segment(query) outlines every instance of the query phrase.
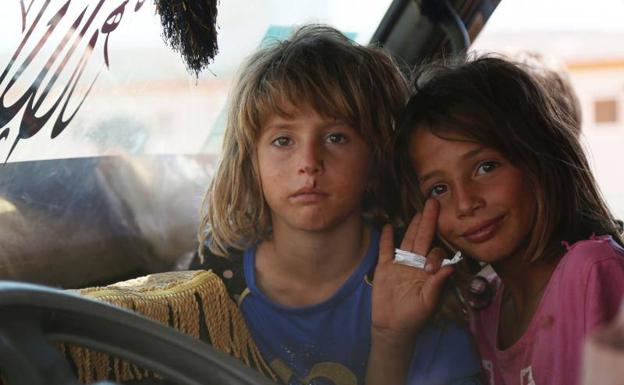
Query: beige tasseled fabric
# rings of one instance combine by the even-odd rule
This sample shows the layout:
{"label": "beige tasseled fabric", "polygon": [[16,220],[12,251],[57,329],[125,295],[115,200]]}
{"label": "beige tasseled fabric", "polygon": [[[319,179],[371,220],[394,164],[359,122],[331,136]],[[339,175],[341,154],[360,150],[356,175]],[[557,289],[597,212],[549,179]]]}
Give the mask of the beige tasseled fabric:
{"label": "beige tasseled fabric", "polygon": [[[221,279],[210,271],[183,271],[154,274],[102,287],[96,287],[77,290],[82,295],[135,311],[159,322],[177,329],[196,338],[200,337],[200,322],[204,321],[211,343],[214,347],[235,357],[274,380],[275,376],[262,357],[250,334],[241,313],[235,303],[231,300]],[[109,379],[119,382],[142,379],[154,375],[145,370],[116,358],[81,347],[70,345],[59,345],[60,350],[75,364],[79,381],[89,383]]]}

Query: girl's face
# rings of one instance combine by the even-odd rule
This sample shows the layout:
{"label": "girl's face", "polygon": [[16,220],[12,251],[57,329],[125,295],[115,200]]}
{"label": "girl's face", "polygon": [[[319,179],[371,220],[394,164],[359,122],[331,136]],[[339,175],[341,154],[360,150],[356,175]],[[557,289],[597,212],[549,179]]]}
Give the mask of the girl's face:
{"label": "girl's face", "polygon": [[271,211],[271,217],[274,230],[281,226],[304,231],[322,231],[341,224],[350,219],[361,220],[362,203],[366,186],[369,181],[371,154],[370,148],[356,129],[341,121],[319,115],[313,108],[291,108],[291,117],[283,117],[277,114],[271,115],[262,127],[256,147],[259,171],[264,197]]}
{"label": "girl's face", "polygon": [[421,192],[425,197],[438,200],[440,204],[440,212],[438,222],[438,232],[456,248],[483,262],[492,263],[511,257],[520,256],[532,231],[537,207],[536,194],[526,174],[507,160],[500,152],[464,138],[458,135],[443,139],[434,135],[425,128],[419,126],[410,141],[410,158],[418,179]]}

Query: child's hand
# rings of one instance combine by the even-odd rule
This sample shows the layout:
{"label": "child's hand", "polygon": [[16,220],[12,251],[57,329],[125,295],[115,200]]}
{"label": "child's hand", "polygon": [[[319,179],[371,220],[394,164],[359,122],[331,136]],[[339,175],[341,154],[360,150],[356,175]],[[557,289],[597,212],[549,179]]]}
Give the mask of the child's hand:
{"label": "child's hand", "polygon": [[386,339],[400,341],[414,336],[425,324],[435,309],[445,280],[453,271],[453,267],[449,266],[438,269],[446,254],[442,248],[431,248],[435,233],[439,208],[437,201],[433,200],[428,200],[422,212],[415,216],[409,226],[401,245],[401,249],[420,254],[427,257],[426,270],[393,263],[394,255],[394,247],[391,225],[386,225],[383,230],[380,241],[380,254],[378,264],[375,271],[372,295],[372,332]]}

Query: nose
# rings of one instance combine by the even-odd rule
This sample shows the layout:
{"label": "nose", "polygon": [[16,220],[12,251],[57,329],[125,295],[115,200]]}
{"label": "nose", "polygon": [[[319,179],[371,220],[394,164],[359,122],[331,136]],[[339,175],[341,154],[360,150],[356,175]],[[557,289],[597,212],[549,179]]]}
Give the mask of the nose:
{"label": "nose", "polygon": [[311,141],[302,145],[300,152],[300,163],[298,169],[298,173],[301,174],[315,175],[321,173],[323,170],[324,165],[323,159],[322,146],[313,141]]}
{"label": "nose", "polygon": [[485,205],[485,201],[478,187],[474,183],[468,182],[459,182],[454,187],[453,196],[454,198],[457,216],[460,217],[473,215],[476,211]]}

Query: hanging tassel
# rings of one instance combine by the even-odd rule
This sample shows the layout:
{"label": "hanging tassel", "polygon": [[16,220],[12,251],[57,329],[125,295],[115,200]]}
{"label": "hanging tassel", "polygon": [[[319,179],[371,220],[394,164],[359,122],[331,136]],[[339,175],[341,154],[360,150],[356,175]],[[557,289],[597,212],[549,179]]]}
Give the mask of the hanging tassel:
{"label": "hanging tassel", "polygon": [[160,16],[163,29],[163,37],[170,47],[181,54],[188,70],[198,76],[201,71],[211,63],[218,52],[216,17],[218,0],[155,0],[157,12]]}

